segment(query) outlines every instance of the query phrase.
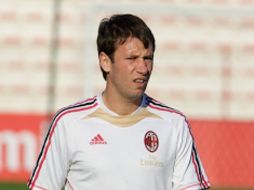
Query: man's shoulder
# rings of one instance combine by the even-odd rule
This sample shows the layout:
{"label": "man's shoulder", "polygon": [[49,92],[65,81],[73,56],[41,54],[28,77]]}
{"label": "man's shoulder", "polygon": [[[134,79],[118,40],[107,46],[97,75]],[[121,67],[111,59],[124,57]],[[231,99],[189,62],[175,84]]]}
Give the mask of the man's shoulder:
{"label": "man's shoulder", "polygon": [[182,118],[186,118],[186,116],[180,111],[179,110],[169,106],[166,104],[150,96],[146,95],[147,109],[148,109],[152,112],[157,114],[163,117],[167,117]]}
{"label": "man's shoulder", "polygon": [[68,119],[79,117],[82,115],[87,114],[92,111],[93,111],[93,109],[97,107],[98,103],[97,96],[93,96],[95,97],[88,98],[70,105],[64,107],[58,110],[55,115],[55,119],[58,118],[58,120],[61,119],[65,118]]}

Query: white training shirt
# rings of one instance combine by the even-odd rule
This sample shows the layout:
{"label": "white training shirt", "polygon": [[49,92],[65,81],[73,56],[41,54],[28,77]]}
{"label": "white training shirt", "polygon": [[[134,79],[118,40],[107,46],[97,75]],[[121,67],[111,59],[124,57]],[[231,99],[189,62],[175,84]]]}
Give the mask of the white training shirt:
{"label": "white training shirt", "polygon": [[199,158],[185,117],[177,111],[162,104],[146,95],[143,96],[142,103],[136,111],[130,115],[124,116],[120,116],[106,108],[103,103],[101,94],[94,97],[62,109],[56,113],[44,142],[42,149],[31,177],[28,183],[28,187],[33,190],[61,190],[62,186],[67,190],[181,190],[190,190],[207,189],[210,185]]}

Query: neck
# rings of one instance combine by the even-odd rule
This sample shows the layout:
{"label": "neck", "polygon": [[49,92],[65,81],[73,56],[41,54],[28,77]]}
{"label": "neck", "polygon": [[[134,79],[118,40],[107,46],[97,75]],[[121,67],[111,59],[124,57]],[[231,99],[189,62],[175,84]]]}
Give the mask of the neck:
{"label": "neck", "polygon": [[102,95],[102,98],[105,105],[112,111],[118,114],[119,115],[128,115],[134,112],[139,106],[141,102],[142,98],[142,96],[138,98],[133,99],[127,98],[125,98],[116,94],[111,95],[108,91],[104,91]]}

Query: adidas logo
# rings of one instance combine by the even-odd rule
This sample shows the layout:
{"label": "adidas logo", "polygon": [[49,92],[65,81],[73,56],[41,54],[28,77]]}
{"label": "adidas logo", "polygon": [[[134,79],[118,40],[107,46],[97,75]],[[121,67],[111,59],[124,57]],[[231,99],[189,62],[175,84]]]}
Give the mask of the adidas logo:
{"label": "adidas logo", "polygon": [[107,143],[100,134],[98,134],[90,141],[90,145],[103,144],[107,144]]}

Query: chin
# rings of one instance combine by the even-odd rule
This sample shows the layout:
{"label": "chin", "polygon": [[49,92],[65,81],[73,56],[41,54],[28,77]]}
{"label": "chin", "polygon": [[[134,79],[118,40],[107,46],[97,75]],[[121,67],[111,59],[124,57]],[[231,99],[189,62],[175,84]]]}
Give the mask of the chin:
{"label": "chin", "polygon": [[139,91],[134,93],[129,95],[129,97],[132,99],[136,99],[134,100],[141,98],[144,93],[143,89],[141,92],[141,90]]}

